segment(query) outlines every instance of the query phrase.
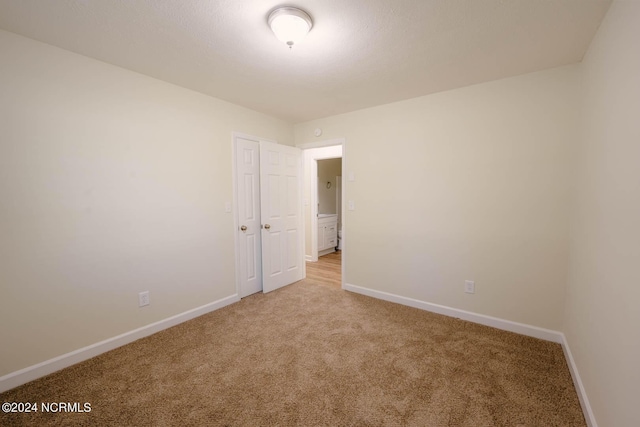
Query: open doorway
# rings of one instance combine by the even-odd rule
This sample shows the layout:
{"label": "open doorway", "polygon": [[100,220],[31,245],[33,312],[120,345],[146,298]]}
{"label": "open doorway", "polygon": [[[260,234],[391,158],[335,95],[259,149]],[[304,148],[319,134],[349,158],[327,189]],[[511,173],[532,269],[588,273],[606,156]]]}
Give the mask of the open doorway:
{"label": "open doorway", "polygon": [[342,216],[341,209],[341,187],[342,165],[342,158],[321,159],[316,160],[317,168],[317,207],[318,237],[317,242],[318,258],[341,250],[342,246],[341,237]]}
{"label": "open doorway", "polygon": [[302,147],[304,151],[305,183],[304,181],[305,254],[307,277],[312,279],[316,276],[340,286],[344,284],[345,261],[343,256],[345,243],[344,196],[342,174],[344,160],[343,155],[343,139],[320,144],[310,148]]}

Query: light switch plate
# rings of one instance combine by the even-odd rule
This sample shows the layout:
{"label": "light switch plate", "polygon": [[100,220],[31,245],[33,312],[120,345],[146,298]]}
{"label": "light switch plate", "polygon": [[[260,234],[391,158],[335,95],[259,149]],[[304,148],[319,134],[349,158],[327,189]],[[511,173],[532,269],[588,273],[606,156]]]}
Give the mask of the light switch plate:
{"label": "light switch plate", "polygon": [[348,210],[352,211],[355,210],[355,202],[353,200],[349,200],[348,203]]}
{"label": "light switch plate", "polygon": [[141,307],[146,306],[150,304],[150,296],[149,291],[144,291],[139,293],[139,307]]}

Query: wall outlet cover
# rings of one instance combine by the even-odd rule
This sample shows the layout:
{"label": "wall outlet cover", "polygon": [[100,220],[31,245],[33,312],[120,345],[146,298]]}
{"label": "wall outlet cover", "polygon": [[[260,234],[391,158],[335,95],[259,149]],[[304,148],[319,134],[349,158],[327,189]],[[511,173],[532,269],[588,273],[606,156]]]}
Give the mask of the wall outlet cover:
{"label": "wall outlet cover", "polygon": [[474,281],[466,280],[465,283],[465,293],[475,294],[475,283]]}

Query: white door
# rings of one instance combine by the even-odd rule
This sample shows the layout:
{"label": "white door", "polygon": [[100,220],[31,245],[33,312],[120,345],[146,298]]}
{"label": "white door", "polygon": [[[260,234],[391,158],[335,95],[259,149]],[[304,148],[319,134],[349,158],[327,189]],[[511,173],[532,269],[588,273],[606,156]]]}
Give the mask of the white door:
{"label": "white door", "polygon": [[260,157],[259,142],[237,137],[235,141],[236,158],[237,214],[238,223],[237,238],[239,255],[237,259],[239,264],[238,272],[239,276],[239,293],[242,298],[262,290],[261,239],[260,204]]}
{"label": "white door", "polygon": [[268,292],[302,279],[304,274],[302,206],[301,200],[302,190],[301,182],[302,176],[302,160],[301,151],[297,148],[260,141],[260,169],[261,189],[260,198],[261,202],[262,240],[263,291]]}

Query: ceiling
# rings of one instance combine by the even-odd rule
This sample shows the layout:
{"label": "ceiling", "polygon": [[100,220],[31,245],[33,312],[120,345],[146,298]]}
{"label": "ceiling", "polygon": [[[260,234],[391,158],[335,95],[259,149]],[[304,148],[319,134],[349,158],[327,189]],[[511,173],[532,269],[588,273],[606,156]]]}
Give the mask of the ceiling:
{"label": "ceiling", "polygon": [[[464,86],[578,62],[582,59],[612,0],[218,0],[0,0],[0,28],[131,70],[296,123]],[[279,5],[293,5],[306,10],[313,18],[314,26],[306,38],[291,49],[277,40],[266,24],[268,13]]]}

